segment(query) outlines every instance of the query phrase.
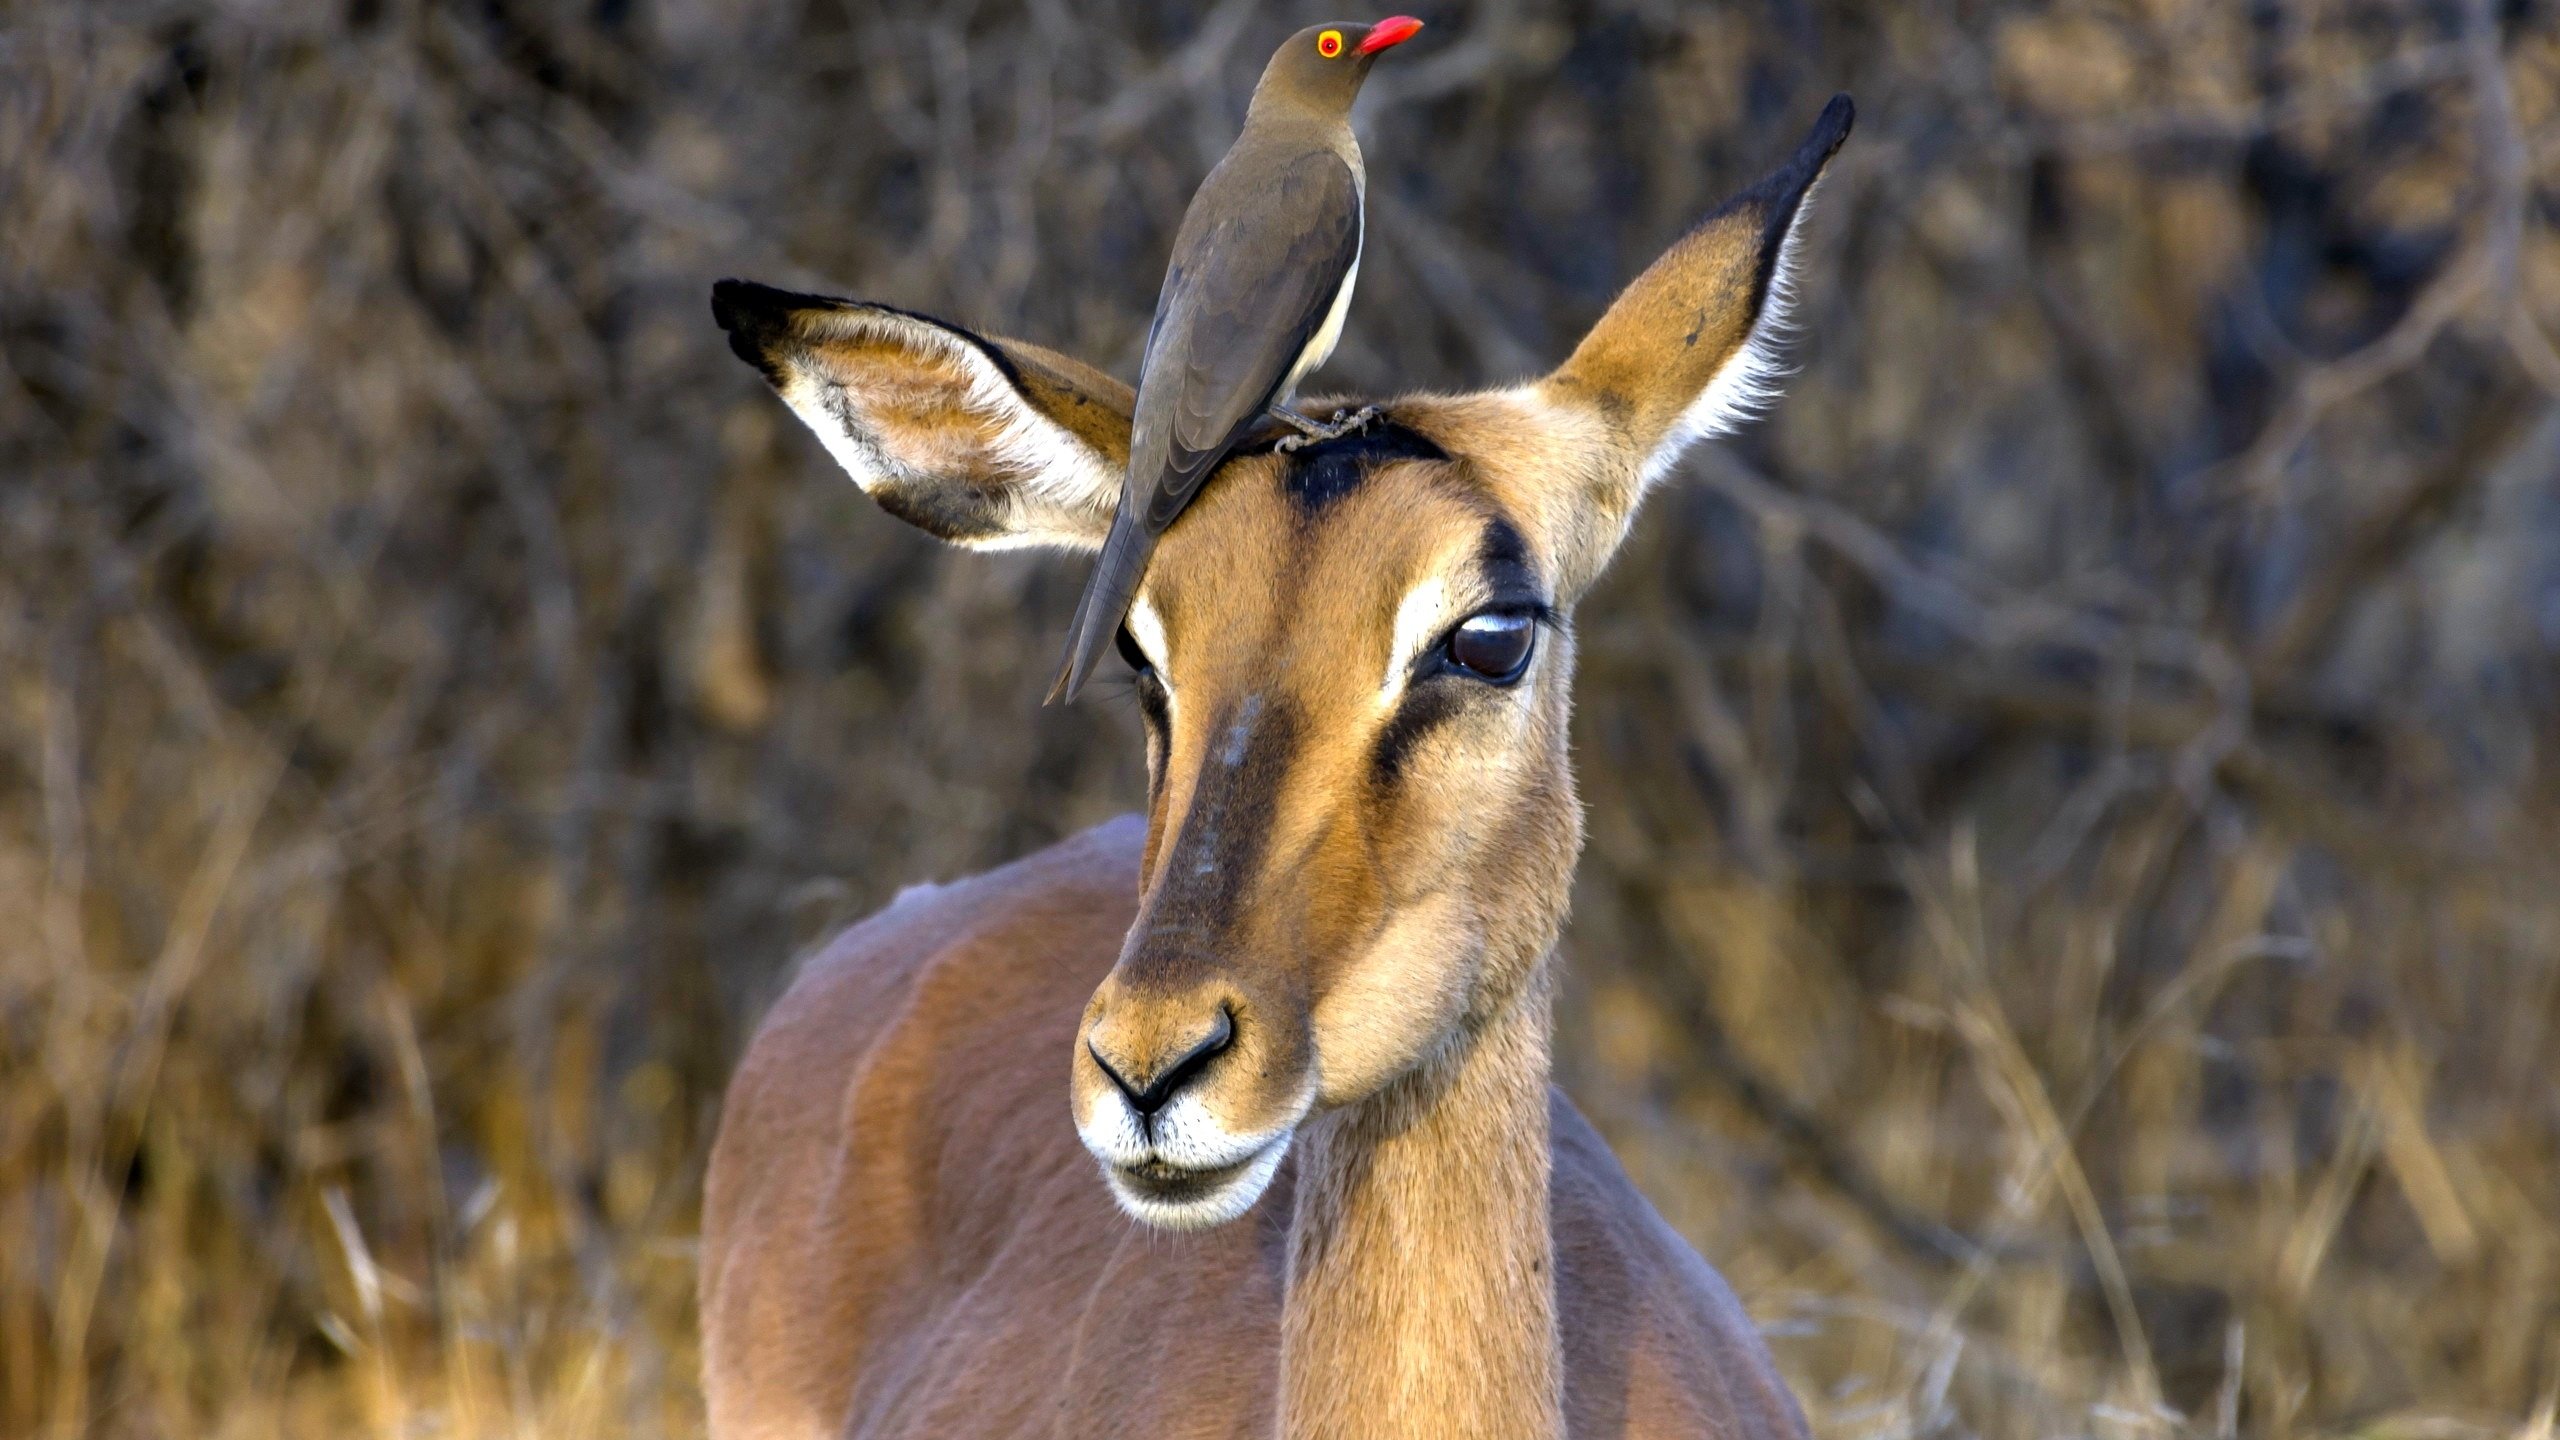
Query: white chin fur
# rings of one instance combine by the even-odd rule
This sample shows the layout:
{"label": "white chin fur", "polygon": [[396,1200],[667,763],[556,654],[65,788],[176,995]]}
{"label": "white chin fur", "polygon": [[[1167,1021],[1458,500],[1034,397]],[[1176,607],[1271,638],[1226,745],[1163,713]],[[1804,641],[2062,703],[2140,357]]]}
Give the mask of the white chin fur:
{"label": "white chin fur", "polygon": [[[1129,1215],[1149,1225],[1178,1230],[1201,1229],[1225,1223],[1243,1214],[1267,1189],[1289,1147],[1296,1123],[1249,1135],[1235,1135],[1220,1125],[1194,1095],[1178,1095],[1144,1126],[1120,1095],[1107,1092],[1094,1097],[1078,1122],[1079,1138],[1099,1163],[1115,1200]],[[1135,1172],[1153,1168],[1204,1176],[1230,1170],[1234,1173],[1195,1189],[1170,1176],[1171,1183],[1154,1186]]]}

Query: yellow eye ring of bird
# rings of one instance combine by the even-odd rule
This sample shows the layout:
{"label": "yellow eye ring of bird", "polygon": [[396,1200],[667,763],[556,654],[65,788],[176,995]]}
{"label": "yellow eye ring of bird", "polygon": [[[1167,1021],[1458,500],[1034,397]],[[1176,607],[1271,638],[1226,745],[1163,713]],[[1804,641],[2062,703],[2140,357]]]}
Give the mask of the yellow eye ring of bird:
{"label": "yellow eye ring of bird", "polygon": [[1316,44],[1320,55],[1328,59],[1339,57],[1343,48],[1343,38],[1341,32],[1334,30],[1326,30],[1319,35]]}

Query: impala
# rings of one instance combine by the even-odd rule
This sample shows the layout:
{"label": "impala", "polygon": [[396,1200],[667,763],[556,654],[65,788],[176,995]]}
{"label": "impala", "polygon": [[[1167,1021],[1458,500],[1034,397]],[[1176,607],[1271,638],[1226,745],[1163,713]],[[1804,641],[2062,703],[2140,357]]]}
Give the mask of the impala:
{"label": "impala", "polygon": [[[1385,399],[1364,431],[1294,450],[1249,438],[1162,540],[1121,637],[1147,733],[1148,808],[975,879],[913,889],[815,955],[761,1026],[730,1088],[706,1186],[701,1275],[707,1398],[715,1435],[746,1437],[1313,1437],[1802,1436],[1802,1417],[1733,1293],[1644,1200],[1550,1076],[1550,997],[1581,822],[1566,745],[1574,608],[1682,450],[1766,400],[1804,202],[1851,125],[1838,97],[1789,163],[1706,217],[1627,289],[1554,373],[1505,390]],[[1129,445],[1131,390],[1067,356],[900,311],[727,281],[714,290],[718,322],[864,490],[892,514],[962,546],[1094,548],[1109,528]]]}

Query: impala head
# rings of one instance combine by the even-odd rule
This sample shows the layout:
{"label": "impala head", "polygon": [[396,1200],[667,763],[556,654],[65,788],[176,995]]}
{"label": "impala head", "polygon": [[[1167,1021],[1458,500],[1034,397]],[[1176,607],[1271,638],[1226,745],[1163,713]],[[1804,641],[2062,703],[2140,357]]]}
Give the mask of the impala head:
{"label": "impala head", "polygon": [[[1071,1062],[1074,1119],[1122,1205],[1140,1219],[1177,1228],[1222,1223],[1251,1205],[1310,1114],[1363,1101],[1456,1046],[1530,984],[1562,921],[1580,829],[1566,746],[1573,606],[1616,549],[1641,498],[1687,447],[1765,400],[1802,204],[1851,123],[1846,97],[1833,101],[1792,161],[1706,218],[1627,289],[1556,372],[1508,390],[1390,401],[1369,431],[1289,455],[1248,441],[1162,539],[1121,639],[1145,718],[1151,783],[1140,907],[1117,964],[1090,1001]],[[959,545],[1096,547],[1106,533],[1126,463],[1131,392],[1065,356],[885,308],[723,282],[714,306],[736,352],[760,369],[862,487],[892,513]]]}

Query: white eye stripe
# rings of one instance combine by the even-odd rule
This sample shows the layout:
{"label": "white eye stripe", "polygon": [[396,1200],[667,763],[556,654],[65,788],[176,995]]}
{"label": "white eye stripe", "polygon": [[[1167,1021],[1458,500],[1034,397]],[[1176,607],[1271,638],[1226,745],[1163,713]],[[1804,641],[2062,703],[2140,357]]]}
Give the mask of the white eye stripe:
{"label": "white eye stripe", "polygon": [[1131,637],[1160,675],[1165,674],[1169,659],[1166,634],[1160,617],[1146,598],[1141,597],[1131,606],[1126,622]]}
{"label": "white eye stripe", "polygon": [[1450,589],[1444,580],[1435,576],[1422,581],[1404,596],[1397,609],[1388,667],[1380,689],[1380,705],[1391,705],[1402,691],[1420,652],[1437,638],[1449,617]]}
{"label": "white eye stripe", "polygon": [[1132,605],[1124,623],[1131,639],[1153,668],[1163,698],[1166,721],[1171,724],[1178,702],[1170,680],[1168,641],[1161,617],[1145,597],[1141,596]]}

